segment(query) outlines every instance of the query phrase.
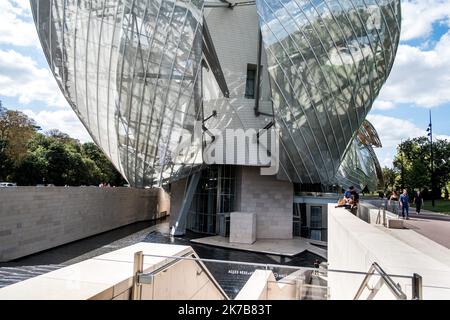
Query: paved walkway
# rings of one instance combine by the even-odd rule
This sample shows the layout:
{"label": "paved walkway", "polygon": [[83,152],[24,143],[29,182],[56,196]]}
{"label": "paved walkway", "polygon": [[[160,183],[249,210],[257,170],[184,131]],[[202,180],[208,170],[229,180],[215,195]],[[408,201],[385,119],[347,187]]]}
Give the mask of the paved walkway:
{"label": "paved walkway", "polygon": [[[411,230],[413,230],[422,235],[436,242],[449,249],[450,249],[450,215],[447,215],[422,209],[419,215],[416,214],[414,205],[410,205],[409,214],[410,219],[406,221],[405,226]],[[373,205],[378,208],[387,200],[374,199],[369,198],[364,200],[364,201]]]}
{"label": "paved walkway", "polygon": [[410,211],[409,220],[407,220],[405,224],[407,228],[411,229],[424,236],[450,249],[450,216],[429,211],[423,209],[418,216],[415,212],[415,208],[411,206]]}

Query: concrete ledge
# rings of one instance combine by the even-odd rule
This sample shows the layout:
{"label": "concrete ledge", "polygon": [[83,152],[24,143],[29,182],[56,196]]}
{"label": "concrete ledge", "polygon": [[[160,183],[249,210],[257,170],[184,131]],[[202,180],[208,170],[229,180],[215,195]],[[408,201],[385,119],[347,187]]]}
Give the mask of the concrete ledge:
{"label": "concrete ledge", "polygon": [[268,300],[268,288],[267,288],[269,281],[276,282],[273,272],[269,270],[255,270],[252,275],[238,294],[234,300]]}
{"label": "concrete ledge", "polygon": [[[62,299],[66,300],[110,300],[122,294],[131,288],[132,284],[134,253],[142,250],[147,253],[166,255],[182,255],[193,250],[187,246],[146,243],[137,243],[137,244],[115,251],[63,268],[32,278],[23,281],[0,289],[0,300],[58,300]],[[144,269],[148,271],[157,269],[167,263],[170,259],[149,257],[144,260]]]}
{"label": "concrete ledge", "polygon": [[[188,255],[197,256],[190,246],[149,243],[138,243],[131,246],[98,256],[94,258],[53,271],[0,289],[0,300],[130,300],[133,281],[133,272],[134,254],[140,250],[146,254],[168,256],[183,256]],[[224,299],[228,298],[212,277],[205,267],[201,267],[197,262],[189,260],[182,260],[174,263],[174,259],[161,257],[153,257],[145,256],[144,261],[144,272],[155,272],[155,281],[150,285],[142,285],[143,299]]]}
{"label": "concrete ledge", "polygon": [[404,229],[404,220],[400,219],[389,219],[388,217],[387,222],[387,228],[392,229]]}
{"label": "concrete ledge", "polygon": [[[385,229],[369,224],[354,216],[344,209],[335,208],[331,204],[328,209],[329,235],[328,255],[329,269],[367,272],[373,262],[377,262],[388,274],[412,276],[415,272],[423,277],[423,291],[424,299],[450,299],[450,268],[447,264],[426,252],[432,250],[433,244],[427,242],[427,251],[416,247],[421,245],[420,241],[416,241],[411,245],[389,234]],[[353,299],[363,279],[363,275],[343,274],[329,271],[328,276],[331,299]],[[410,300],[412,294],[411,285],[411,279],[394,278],[393,281],[400,283],[402,289]],[[384,285],[375,299],[393,299],[393,295]],[[435,243],[436,250],[445,250]],[[412,231],[409,236],[414,237]]]}

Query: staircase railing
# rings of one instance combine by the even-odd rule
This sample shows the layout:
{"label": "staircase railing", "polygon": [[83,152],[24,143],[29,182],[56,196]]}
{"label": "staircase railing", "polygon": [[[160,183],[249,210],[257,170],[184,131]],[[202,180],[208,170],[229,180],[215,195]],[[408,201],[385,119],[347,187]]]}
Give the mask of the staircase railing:
{"label": "staircase railing", "polygon": [[[369,300],[374,298],[377,294],[381,288],[384,283],[395,297],[398,300],[406,300],[407,296],[402,290],[399,284],[396,284],[388,274],[375,262],[371,266],[359,288],[353,300],[358,300],[366,288],[371,291],[367,299]],[[414,274],[412,280],[412,300],[422,300],[422,278],[419,274]],[[380,279],[374,287],[369,287],[369,282],[371,277],[375,275],[375,271],[380,277]]]}

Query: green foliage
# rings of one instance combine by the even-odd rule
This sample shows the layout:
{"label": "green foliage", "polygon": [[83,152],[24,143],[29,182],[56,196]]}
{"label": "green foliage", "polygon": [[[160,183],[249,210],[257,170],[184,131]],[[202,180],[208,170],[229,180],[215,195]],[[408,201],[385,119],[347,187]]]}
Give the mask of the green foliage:
{"label": "green foliage", "polygon": [[43,134],[38,132],[39,128],[35,125],[34,121],[18,111],[9,111],[2,107],[0,102],[0,180],[15,181],[20,185],[53,184],[59,186],[68,185],[72,186],[89,185],[98,185],[104,181],[113,185],[122,185],[126,182],[98,147],[93,143],[86,143],[82,144],[77,140],[58,130],[51,130]]}
{"label": "green foliage", "polygon": [[31,119],[26,115],[19,111],[7,110],[1,106],[0,117],[0,139],[7,142],[4,152],[9,159],[14,165],[18,165],[26,154],[27,150],[27,143],[39,128],[35,123],[33,119]]}
{"label": "green foliage", "polygon": [[446,200],[442,199],[443,200],[436,200],[435,203],[435,207],[433,207],[431,201],[425,201],[424,204],[424,209],[427,210],[438,212],[450,215],[450,200]]}
{"label": "green foliage", "polygon": [[398,173],[395,169],[391,169],[391,168],[386,167],[382,169],[382,170],[384,181],[384,190],[394,190],[396,185],[396,181]]}
{"label": "green foliage", "polygon": [[[398,146],[397,150],[397,154],[394,160],[394,170],[396,173],[395,182],[396,188],[405,187],[411,190],[425,190],[425,196],[432,187],[431,172],[431,144],[426,136],[407,140]],[[445,190],[450,180],[450,141],[438,140],[433,143],[433,156],[435,191],[435,198],[441,197],[441,191]]]}
{"label": "green foliage", "polygon": [[3,181],[8,179],[8,174],[12,171],[13,165],[13,163],[9,156],[7,151],[8,149],[8,140],[0,138],[0,181]]}

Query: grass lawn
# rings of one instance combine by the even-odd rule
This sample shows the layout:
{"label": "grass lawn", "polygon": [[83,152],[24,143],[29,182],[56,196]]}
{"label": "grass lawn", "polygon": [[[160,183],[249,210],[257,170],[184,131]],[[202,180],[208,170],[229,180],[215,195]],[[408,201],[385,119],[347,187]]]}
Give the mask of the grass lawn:
{"label": "grass lawn", "polygon": [[433,209],[432,204],[432,202],[430,201],[425,201],[424,204],[424,209],[427,210],[444,213],[450,215],[450,200],[436,200],[435,202],[435,206]]}

